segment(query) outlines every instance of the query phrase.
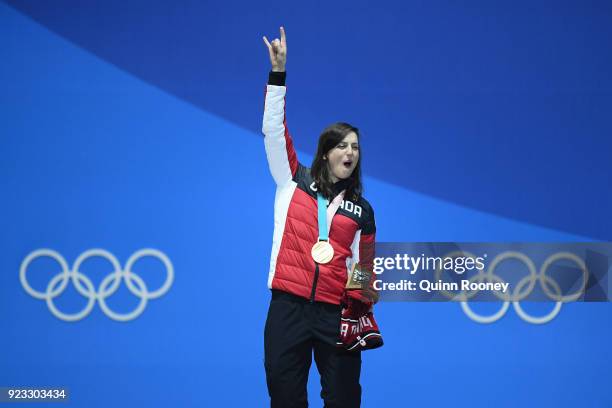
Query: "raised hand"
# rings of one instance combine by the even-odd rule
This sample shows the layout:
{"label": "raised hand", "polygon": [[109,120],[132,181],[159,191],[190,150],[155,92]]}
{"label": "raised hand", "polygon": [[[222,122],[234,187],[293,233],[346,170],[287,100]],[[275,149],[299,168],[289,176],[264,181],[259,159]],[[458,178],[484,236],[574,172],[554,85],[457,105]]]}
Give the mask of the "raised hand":
{"label": "raised hand", "polygon": [[263,36],[263,40],[268,48],[270,60],[272,67],[272,71],[280,72],[284,72],[286,63],[287,53],[286,35],[283,27],[280,27],[280,40],[277,38],[270,43],[266,37],[267,36]]}

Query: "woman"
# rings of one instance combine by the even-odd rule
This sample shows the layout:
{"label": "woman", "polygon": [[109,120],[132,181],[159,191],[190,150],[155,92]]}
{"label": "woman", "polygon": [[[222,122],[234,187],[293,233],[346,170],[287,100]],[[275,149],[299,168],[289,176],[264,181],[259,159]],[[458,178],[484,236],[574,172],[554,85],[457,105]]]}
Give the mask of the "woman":
{"label": "woman", "polygon": [[359,382],[361,366],[360,349],[371,348],[383,345],[373,319],[362,320],[358,329],[351,327],[356,318],[340,322],[342,313],[367,314],[373,301],[365,291],[346,291],[347,271],[358,263],[366,270],[371,270],[375,235],[374,213],[371,206],[362,196],[359,141],[359,130],[346,123],[336,123],[326,128],[320,136],[316,155],[310,170],[299,163],[285,120],[285,70],[287,50],[285,31],[280,27],[281,38],[270,42],[264,37],[272,67],[266,89],[263,128],[265,147],[270,169],[277,186],[275,201],[275,225],[268,284],[272,294],[264,333],[266,378],[272,407],[307,407],[306,387],[313,351],[322,386],[321,396],[327,407],[360,407],[361,389]]}

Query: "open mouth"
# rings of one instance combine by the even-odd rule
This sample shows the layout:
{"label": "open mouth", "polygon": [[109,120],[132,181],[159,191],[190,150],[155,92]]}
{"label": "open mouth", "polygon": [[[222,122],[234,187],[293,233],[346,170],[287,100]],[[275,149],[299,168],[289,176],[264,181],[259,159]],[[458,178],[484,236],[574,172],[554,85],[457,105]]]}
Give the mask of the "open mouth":
{"label": "open mouth", "polygon": [[349,160],[350,161],[344,161],[343,164],[347,169],[351,167],[353,162]]}

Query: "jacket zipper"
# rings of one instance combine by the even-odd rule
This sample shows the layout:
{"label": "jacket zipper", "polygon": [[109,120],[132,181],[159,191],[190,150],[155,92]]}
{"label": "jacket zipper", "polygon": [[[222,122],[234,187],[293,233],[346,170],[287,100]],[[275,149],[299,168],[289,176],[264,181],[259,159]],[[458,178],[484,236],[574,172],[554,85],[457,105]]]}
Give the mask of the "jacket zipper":
{"label": "jacket zipper", "polygon": [[319,264],[317,263],[315,263],[315,273],[313,283],[310,300],[311,303],[314,303],[315,299],[315,295],[316,289],[319,273]]}

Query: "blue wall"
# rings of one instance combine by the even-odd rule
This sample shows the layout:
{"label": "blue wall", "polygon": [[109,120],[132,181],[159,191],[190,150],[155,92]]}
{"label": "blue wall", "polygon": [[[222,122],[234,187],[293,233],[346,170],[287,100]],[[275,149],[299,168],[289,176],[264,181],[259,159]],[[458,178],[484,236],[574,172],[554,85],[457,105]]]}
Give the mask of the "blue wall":
{"label": "blue wall", "polygon": [[[267,168],[260,129],[269,57],[260,36],[276,37],[281,23],[286,27],[289,45],[287,115],[303,163],[309,164],[319,132],[332,121],[346,120],[362,129],[366,194],[376,211],[379,241],[570,241],[612,240],[610,140],[612,7],[606,2],[516,2],[511,5],[477,1],[459,6],[450,2],[391,2],[374,10],[366,2],[287,4],[173,2],[0,2],[0,175],[2,215],[0,273],[0,385],[68,385],[73,406],[266,406],[267,398],[263,366],[263,328],[269,295],[266,283],[272,234],[274,186]],[[473,322],[457,304],[381,303],[375,311],[387,345],[363,355],[363,406],[610,406],[610,304],[568,304],[550,324],[533,326],[509,310],[501,320],[487,326]],[[175,276],[166,294],[148,301],[141,315],[124,323],[111,319],[96,302],[88,315],[71,323],[53,316],[45,301],[30,296],[20,280],[20,267],[28,255],[41,247],[56,250],[71,267],[80,255],[95,247],[111,252],[123,269],[129,257],[142,248],[156,248],[170,259]],[[25,273],[32,288],[42,292],[62,268],[49,258],[37,258]],[[167,275],[162,262],[144,257],[132,267],[151,292],[162,286]],[[79,268],[97,290],[113,269],[109,262],[92,256]],[[78,313],[89,302],[71,282],[53,304],[66,313]],[[124,282],[104,301],[115,312],[130,313],[139,303]],[[314,369],[309,389],[312,406],[321,406]],[[534,315],[546,313],[553,305],[525,305]],[[474,305],[482,313],[495,311],[495,305]]]}

